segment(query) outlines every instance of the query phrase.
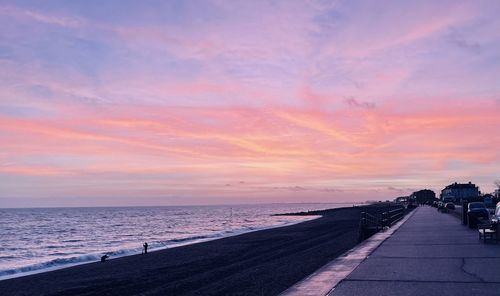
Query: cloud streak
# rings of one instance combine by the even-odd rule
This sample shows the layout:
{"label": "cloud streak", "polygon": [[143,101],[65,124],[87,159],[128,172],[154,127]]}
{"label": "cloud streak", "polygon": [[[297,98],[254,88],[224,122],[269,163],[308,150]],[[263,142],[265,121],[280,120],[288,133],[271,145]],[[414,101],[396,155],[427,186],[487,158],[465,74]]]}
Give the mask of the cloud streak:
{"label": "cloud streak", "polygon": [[[53,3],[10,4],[0,7],[0,184],[6,185],[5,197],[64,197],[76,192],[88,197],[122,197],[125,204],[136,196],[177,196],[176,202],[201,203],[247,201],[355,200],[372,199],[374,194],[385,199],[411,188],[427,187],[438,189],[450,181],[475,181],[489,189],[500,164],[499,109],[498,99],[500,88],[495,80],[500,74],[496,17],[493,11],[497,4],[486,1],[484,8],[470,3],[395,3],[396,9],[383,9],[387,3],[337,2],[329,6],[320,1],[240,2],[205,1],[202,8],[180,1],[174,10],[168,2],[155,10],[128,3],[111,3],[98,12],[83,4]],[[118,8],[115,17],[105,17],[107,9]]]}

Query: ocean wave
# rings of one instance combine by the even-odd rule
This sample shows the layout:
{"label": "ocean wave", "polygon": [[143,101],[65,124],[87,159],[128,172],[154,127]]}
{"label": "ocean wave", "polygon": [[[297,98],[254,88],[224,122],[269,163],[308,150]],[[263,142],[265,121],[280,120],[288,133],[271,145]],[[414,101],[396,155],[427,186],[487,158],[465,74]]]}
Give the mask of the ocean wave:
{"label": "ocean wave", "polygon": [[0,256],[0,260],[5,259],[15,259],[18,257],[14,256]]}
{"label": "ocean wave", "polygon": [[59,258],[55,259],[45,262],[26,266],[17,268],[4,270],[0,270],[0,277],[12,275],[21,273],[34,272],[32,271],[42,270],[59,266],[71,265],[79,263],[91,262],[100,258],[100,255],[93,254],[91,255],[86,255],[67,258]]}
{"label": "ocean wave", "polygon": [[203,236],[196,236],[183,238],[175,239],[168,240],[167,242],[182,242],[194,240],[204,239],[209,238],[214,236],[205,236],[201,235]]}
{"label": "ocean wave", "polygon": [[[0,280],[69,267],[76,265],[99,261],[101,256],[105,254],[109,255],[111,259],[130,255],[141,254],[143,250],[142,245],[143,241],[129,238],[136,236],[142,240],[142,234],[119,234],[123,241],[111,236],[103,241],[103,233],[92,240],[81,239],[82,235],[75,237],[65,237],[58,243],[65,243],[58,246],[53,240],[51,231],[43,234],[51,237],[52,241],[44,245],[38,245],[44,257],[34,258],[40,254],[20,254],[14,257],[20,260],[12,261],[9,255],[2,258],[6,264],[0,268]],[[212,228],[210,223],[202,217],[187,226],[175,226],[175,231],[168,230],[163,232],[159,231],[155,232],[156,238],[143,238],[149,245],[149,250],[153,251],[187,245],[240,234],[262,229],[267,229],[300,222],[306,219],[295,220],[271,219],[266,216],[263,220],[246,218],[231,220],[229,224],[224,221],[217,226]],[[16,254],[17,248],[2,247],[3,255]],[[160,225],[164,229],[172,228],[172,225]],[[19,240],[26,239],[27,235],[23,233]],[[65,231],[71,231],[76,228],[72,227]],[[35,264],[32,260],[40,260]],[[181,215],[188,213],[184,210]],[[222,223],[225,227],[219,227]],[[249,224],[261,224],[259,225],[247,225]],[[169,234],[167,239],[165,233]],[[113,223],[117,225],[121,223]]]}
{"label": "ocean wave", "polygon": [[[44,262],[17,268],[2,270],[0,270],[0,280],[3,279],[9,278],[13,275],[18,275],[29,273],[42,272],[48,269],[57,269],[86,263],[97,262],[99,261],[101,256],[105,254],[111,257],[111,259],[130,255],[141,254],[143,249],[140,247],[134,248],[122,249],[100,253],[88,254],[66,258],[58,258]],[[190,237],[160,241],[150,242],[150,249],[152,251],[159,250],[171,247],[183,245],[213,238],[217,238],[222,235],[199,235]],[[66,255],[63,253],[54,253],[53,255]]]}
{"label": "ocean wave", "polygon": [[[58,258],[40,263],[12,269],[0,270],[0,280],[18,276],[30,274],[63,268],[86,263],[97,262],[99,261],[101,256],[105,254],[111,257],[110,259],[131,255],[140,254],[142,253],[142,247],[138,247],[136,248],[132,248],[116,250],[108,252],[89,254],[65,258]],[[149,243],[151,252],[152,251],[160,250],[172,247],[176,247],[190,244],[219,238],[247,232],[249,232],[242,229],[240,230],[233,230],[229,232],[215,233],[211,235],[196,235],[188,237],[161,241],[154,241]]]}
{"label": "ocean wave", "polygon": [[69,241],[69,243],[74,242],[80,242],[83,240],[77,239],[71,239],[69,240],[65,240],[61,241],[64,243],[68,243]]}

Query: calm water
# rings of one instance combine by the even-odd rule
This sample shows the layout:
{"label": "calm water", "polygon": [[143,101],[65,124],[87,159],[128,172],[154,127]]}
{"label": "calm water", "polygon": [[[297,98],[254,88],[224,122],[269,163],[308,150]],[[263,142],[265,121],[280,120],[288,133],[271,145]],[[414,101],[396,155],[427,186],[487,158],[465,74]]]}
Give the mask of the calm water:
{"label": "calm water", "polygon": [[0,280],[30,273],[45,271],[87,262],[96,261],[104,254],[109,254],[112,258],[132,254],[142,253],[142,242],[148,241],[151,250],[173,247],[238,234],[249,231],[284,225],[311,219],[315,217],[272,216],[270,214],[351,206],[353,204],[271,204],[267,205],[213,206],[153,207],[77,208],[0,209]]}

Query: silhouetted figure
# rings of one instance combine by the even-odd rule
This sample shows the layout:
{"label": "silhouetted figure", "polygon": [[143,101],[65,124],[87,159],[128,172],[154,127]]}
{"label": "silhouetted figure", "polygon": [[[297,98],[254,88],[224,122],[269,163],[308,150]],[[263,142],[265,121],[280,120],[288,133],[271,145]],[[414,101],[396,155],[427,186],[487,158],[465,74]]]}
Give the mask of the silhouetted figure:
{"label": "silhouetted figure", "polygon": [[148,250],[148,244],[146,241],[143,245],[144,249],[144,254],[147,254]]}
{"label": "silhouetted figure", "polygon": [[109,256],[107,255],[103,255],[101,258],[101,262],[105,262],[108,257],[109,259]]}

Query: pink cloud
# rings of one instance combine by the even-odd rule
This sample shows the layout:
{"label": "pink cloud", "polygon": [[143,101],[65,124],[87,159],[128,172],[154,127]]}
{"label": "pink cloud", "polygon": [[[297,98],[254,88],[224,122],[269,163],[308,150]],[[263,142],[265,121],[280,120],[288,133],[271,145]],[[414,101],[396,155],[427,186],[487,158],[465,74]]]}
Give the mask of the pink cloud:
{"label": "pink cloud", "polygon": [[[296,179],[303,179],[309,182],[316,179],[371,178],[378,176],[399,174],[413,170],[415,163],[422,162],[417,167],[428,168],[447,161],[457,159],[478,163],[498,162],[497,149],[500,143],[493,130],[500,122],[494,110],[484,102],[484,106],[470,106],[466,108],[450,108],[438,111],[405,111],[403,116],[381,106],[365,113],[347,109],[336,112],[304,111],[290,108],[268,110],[249,108],[145,108],[133,109],[125,108],[114,114],[91,114],[65,121],[1,119],[2,130],[13,136],[4,136],[8,143],[4,148],[13,160],[25,154],[92,156],[103,158],[114,155],[118,159],[108,167],[93,163],[77,169],[83,171],[96,169],[109,172],[121,170],[117,164],[129,158],[139,161],[130,169],[130,174],[141,174],[149,170],[140,168],[146,156],[165,157],[165,166],[170,167],[169,163],[176,162],[188,174],[190,166],[211,167],[220,172],[233,172],[230,176],[247,175],[246,171],[280,178],[283,182]],[[338,123],[347,121],[354,115],[358,118],[354,125],[346,126]],[[309,171],[306,178],[300,173],[303,169]],[[192,172],[198,174],[204,172],[193,168]],[[192,120],[203,115],[204,121]],[[399,158],[397,163],[389,160],[395,157]],[[143,167],[152,166],[148,160]],[[462,137],[463,132],[468,135],[467,140]],[[219,122],[214,125],[206,122]],[[230,177],[222,174],[222,178]]]}
{"label": "pink cloud", "polygon": [[[161,195],[243,195],[248,199],[255,194],[271,198],[275,194],[298,196],[320,196],[324,201],[333,193],[367,195],[400,192],[389,188],[418,188],[421,184],[441,185],[454,175],[482,178],[498,173],[500,140],[497,132],[499,103],[495,103],[497,74],[495,22],[488,23],[488,13],[471,4],[395,4],[395,9],[380,9],[379,3],[361,5],[349,2],[333,4],[294,2],[269,4],[261,1],[242,3],[216,2],[217,19],[194,10],[195,17],[182,16],[176,24],[139,20],[130,21],[98,20],[62,9],[57,14],[34,8],[0,7],[0,13],[20,26],[0,31],[5,37],[5,52],[0,54],[0,174],[17,180],[44,179],[44,193],[67,194],[75,189],[89,195],[152,194]],[[444,36],[453,27],[466,42],[470,26],[483,50],[471,57],[455,52]],[[27,192],[19,186],[10,192]]]}

